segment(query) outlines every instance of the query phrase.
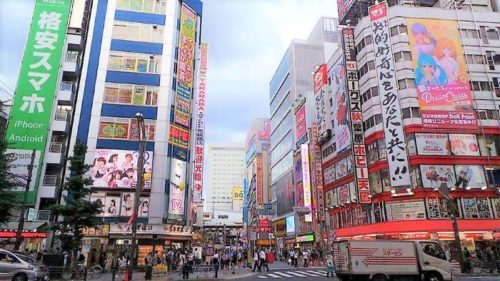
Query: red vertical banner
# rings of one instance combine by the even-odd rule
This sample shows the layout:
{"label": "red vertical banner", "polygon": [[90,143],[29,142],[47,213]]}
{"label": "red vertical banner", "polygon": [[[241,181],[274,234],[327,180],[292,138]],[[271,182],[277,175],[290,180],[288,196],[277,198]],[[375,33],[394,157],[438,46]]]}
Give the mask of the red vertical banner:
{"label": "red vertical banner", "polygon": [[262,160],[262,156],[257,156],[256,159],[257,166],[256,177],[256,193],[257,205],[262,204],[264,203],[263,196],[263,173]]}

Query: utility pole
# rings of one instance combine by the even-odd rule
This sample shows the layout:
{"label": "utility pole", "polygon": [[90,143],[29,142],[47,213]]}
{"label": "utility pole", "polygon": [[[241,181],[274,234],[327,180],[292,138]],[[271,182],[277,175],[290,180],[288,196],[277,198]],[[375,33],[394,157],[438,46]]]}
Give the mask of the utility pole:
{"label": "utility pole", "polygon": [[465,265],[464,258],[462,252],[461,243],[459,235],[458,225],[456,217],[457,212],[457,208],[456,204],[454,200],[450,198],[447,198],[447,204],[449,208],[450,213],[450,217],[452,224],[454,234],[455,246],[457,249],[458,259],[460,266],[461,273],[465,273]]}
{"label": "utility pole", "polygon": [[36,151],[37,150],[33,149],[31,159],[30,165],[28,167],[28,176],[26,180],[23,202],[20,213],[19,218],[18,227],[16,233],[16,240],[14,248],[15,251],[19,250],[21,244],[23,240],[22,236],[22,232],[24,227],[25,215],[26,206],[28,197],[28,193],[29,191],[32,178],[35,157],[36,155]]}
{"label": "utility pole", "polygon": [[139,133],[139,151],[137,167],[137,182],[136,186],[134,202],[132,229],[132,238],[130,252],[130,262],[128,266],[128,279],[132,281],[132,277],[134,268],[137,264],[138,259],[137,258],[138,249],[137,240],[137,223],[138,211],[140,199],[140,194],[143,189],[144,185],[144,163],[145,141],[146,143],[144,120],[142,113],[136,113],[137,124]]}

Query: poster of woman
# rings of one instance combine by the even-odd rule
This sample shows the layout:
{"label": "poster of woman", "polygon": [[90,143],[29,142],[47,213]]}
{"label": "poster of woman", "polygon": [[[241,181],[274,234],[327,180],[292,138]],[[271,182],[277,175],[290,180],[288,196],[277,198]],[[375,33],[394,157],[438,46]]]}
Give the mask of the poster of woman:
{"label": "poster of woman", "polygon": [[409,33],[409,38],[415,75],[415,80],[417,87],[418,99],[422,114],[423,123],[424,127],[444,128],[473,128],[477,127],[477,120],[473,105],[473,98],[467,75],[467,67],[458,31],[457,21],[445,20],[408,18],[407,22]]}

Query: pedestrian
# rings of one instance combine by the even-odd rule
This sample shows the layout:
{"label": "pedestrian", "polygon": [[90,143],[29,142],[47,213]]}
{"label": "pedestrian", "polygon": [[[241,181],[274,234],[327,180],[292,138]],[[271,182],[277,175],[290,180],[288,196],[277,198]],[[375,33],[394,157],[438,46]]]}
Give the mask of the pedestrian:
{"label": "pedestrian", "polygon": [[218,278],[218,272],[220,264],[219,255],[218,250],[214,255],[212,259],[212,264],[214,267],[214,278]]}
{"label": "pedestrian", "polygon": [[231,260],[231,268],[232,274],[235,274],[235,268],[237,264],[238,260],[238,254],[236,250],[233,250]]}
{"label": "pedestrian", "polygon": [[128,264],[128,262],[127,258],[123,252],[119,260],[119,273],[121,274],[125,274],[126,269]]}
{"label": "pedestrian", "polygon": [[254,261],[254,265],[252,271],[253,272],[255,272],[255,269],[258,268],[258,271],[261,272],[261,267],[259,261],[259,254],[256,248],[254,251],[253,259]]}
{"label": "pedestrian", "polygon": [[153,252],[149,252],[148,256],[145,259],[146,270],[145,275],[145,280],[151,280],[152,278],[152,276],[153,266],[155,262],[155,258],[154,257]]}
{"label": "pedestrian", "polygon": [[261,269],[264,265],[266,268],[268,272],[269,270],[268,263],[266,258],[267,256],[265,251],[263,250],[265,249],[261,249],[259,253],[260,265]]}
{"label": "pedestrian", "polygon": [[465,246],[463,249],[463,254],[462,252],[464,259],[465,271],[467,272],[471,272],[472,270],[471,259],[470,261],[471,255],[469,251]]}
{"label": "pedestrian", "polygon": [[114,254],[111,263],[111,265],[112,281],[114,281],[119,268],[119,260],[116,254]]}
{"label": "pedestrian", "polygon": [[309,255],[308,250],[305,250],[303,253],[304,264],[303,265],[304,267],[308,267],[308,261]]}
{"label": "pedestrian", "polygon": [[327,258],[327,272],[326,277],[330,277],[331,274],[331,277],[334,277],[334,268],[333,257],[330,253]]}
{"label": "pedestrian", "polygon": [[289,264],[292,266],[294,266],[295,252],[292,248],[289,252],[288,257],[289,255]]}
{"label": "pedestrian", "polygon": [[296,252],[295,250],[294,257],[294,267],[298,267],[299,252],[298,248]]}

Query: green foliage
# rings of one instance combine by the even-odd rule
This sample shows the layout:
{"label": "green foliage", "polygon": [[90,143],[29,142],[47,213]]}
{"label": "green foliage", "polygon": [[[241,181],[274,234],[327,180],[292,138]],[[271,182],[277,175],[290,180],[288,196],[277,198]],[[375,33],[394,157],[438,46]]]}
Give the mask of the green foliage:
{"label": "green foliage", "polygon": [[64,205],[58,205],[51,207],[54,215],[63,217],[61,221],[57,223],[54,227],[58,236],[62,243],[62,249],[69,251],[76,251],[79,247],[83,236],[81,231],[87,227],[94,227],[99,221],[97,215],[101,212],[102,204],[99,202],[90,202],[89,197],[93,191],[89,188],[93,181],[85,173],[90,169],[91,165],[85,165],[85,157],[87,146],[81,143],[76,143],[74,147],[74,156],[67,158],[70,163],[69,171],[69,175],[62,189],[67,193],[63,196],[64,200]]}
{"label": "green foliage", "polygon": [[12,154],[6,154],[7,146],[7,142],[2,138],[0,138],[0,224],[8,222],[13,210],[17,205],[17,198],[16,193],[11,190],[16,184],[17,180],[14,175],[9,172],[13,158]]}

